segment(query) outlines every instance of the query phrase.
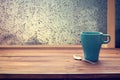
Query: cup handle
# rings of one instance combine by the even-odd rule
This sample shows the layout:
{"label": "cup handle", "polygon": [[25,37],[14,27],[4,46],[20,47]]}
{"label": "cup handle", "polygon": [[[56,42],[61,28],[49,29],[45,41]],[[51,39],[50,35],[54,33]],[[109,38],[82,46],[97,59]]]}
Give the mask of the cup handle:
{"label": "cup handle", "polygon": [[80,42],[81,44],[81,41]]}
{"label": "cup handle", "polygon": [[109,43],[111,39],[109,34],[103,34],[103,38],[105,37],[107,37],[107,40],[105,42],[104,39],[103,40],[103,44],[105,44]]}

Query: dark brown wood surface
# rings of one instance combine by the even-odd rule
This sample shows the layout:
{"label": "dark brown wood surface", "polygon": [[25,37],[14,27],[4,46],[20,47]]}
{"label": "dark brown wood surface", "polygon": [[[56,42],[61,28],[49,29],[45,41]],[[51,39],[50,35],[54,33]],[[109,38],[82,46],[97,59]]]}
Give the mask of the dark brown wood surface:
{"label": "dark brown wood surface", "polygon": [[100,53],[99,60],[98,64],[93,64],[95,65],[86,62],[82,60],[81,61],[73,59],[73,55],[76,54],[82,57],[82,58],[84,57],[82,49],[75,49],[73,48],[69,49],[65,48],[67,49],[60,48],[62,49],[48,49],[50,48],[44,49],[45,48],[38,49],[40,48],[34,49],[30,48],[28,49],[20,48],[22,49],[17,48],[13,49],[7,48],[1,48],[0,51],[0,78],[120,78],[120,49],[101,49]]}

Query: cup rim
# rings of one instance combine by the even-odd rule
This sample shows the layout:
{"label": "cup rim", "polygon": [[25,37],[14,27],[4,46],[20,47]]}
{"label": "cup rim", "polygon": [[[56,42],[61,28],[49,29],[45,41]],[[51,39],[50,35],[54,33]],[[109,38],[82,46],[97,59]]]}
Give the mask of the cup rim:
{"label": "cup rim", "polygon": [[94,32],[87,31],[83,31],[85,32],[81,32],[81,35],[99,35],[104,34],[102,32],[92,31]]}

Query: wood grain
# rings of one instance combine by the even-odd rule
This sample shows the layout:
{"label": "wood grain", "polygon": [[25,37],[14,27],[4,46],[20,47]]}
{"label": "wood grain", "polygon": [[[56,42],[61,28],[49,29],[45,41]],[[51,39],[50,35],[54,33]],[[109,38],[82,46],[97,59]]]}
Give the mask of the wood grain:
{"label": "wood grain", "polygon": [[[99,60],[98,64],[93,65],[82,60],[83,61],[74,60],[72,56],[75,54],[79,55],[83,58],[84,57],[82,49],[60,49],[37,49],[39,48],[35,49],[13,49],[11,48],[7,49],[3,48],[5,49],[0,49],[0,78],[76,78],[86,78],[86,74],[87,76],[87,78],[94,78],[92,77],[101,78],[99,77],[107,78],[105,77],[109,78],[113,77],[114,78],[120,78],[120,49],[101,49],[100,54]],[[95,76],[96,75],[98,76]]]}
{"label": "wood grain", "polygon": [[109,44],[108,45],[109,48],[115,48],[115,22],[116,24],[115,19],[115,0],[106,0],[108,1],[108,5],[107,16],[107,29],[108,27],[107,31],[110,35],[111,36],[111,40]]}

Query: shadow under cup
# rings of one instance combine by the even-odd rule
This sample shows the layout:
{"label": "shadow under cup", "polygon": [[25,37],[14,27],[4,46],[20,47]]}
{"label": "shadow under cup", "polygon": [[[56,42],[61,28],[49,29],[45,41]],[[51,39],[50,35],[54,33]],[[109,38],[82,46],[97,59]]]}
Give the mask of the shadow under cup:
{"label": "shadow under cup", "polygon": [[[96,62],[98,61],[100,49],[102,44],[106,44],[110,42],[110,35],[108,34],[104,34],[100,32],[81,32],[80,36],[81,40],[82,47],[84,51],[84,59],[89,61]],[[105,40],[106,37],[107,40]]]}

